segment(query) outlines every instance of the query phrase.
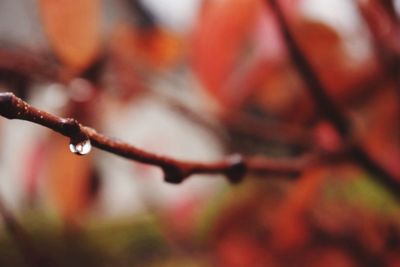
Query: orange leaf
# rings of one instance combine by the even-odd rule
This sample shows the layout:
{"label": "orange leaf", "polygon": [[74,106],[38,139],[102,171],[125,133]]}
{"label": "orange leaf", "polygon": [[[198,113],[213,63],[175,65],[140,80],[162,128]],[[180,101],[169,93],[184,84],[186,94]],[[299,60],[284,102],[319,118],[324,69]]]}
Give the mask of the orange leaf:
{"label": "orange leaf", "polygon": [[95,59],[99,52],[100,40],[100,33],[99,29],[100,23],[99,19],[100,15],[100,0],[83,0],[79,1],[59,0],[39,0],[39,6],[42,20],[45,31],[56,54],[63,63],[69,67],[77,71],[81,71],[88,67]]}
{"label": "orange leaf", "polygon": [[112,41],[112,49],[116,56],[124,59],[132,64],[138,64],[151,68],[163,68],[175,63],[182,52],[182,44],[179,36],[160,28],[145,29],[145,30],[126,25],[119,25],[115,30]]}
{"label": "orange leaf", "polygon": [[80,216],[84,214],[87,209],[91,199],[89,194],[90,190],[90,177],[92,173],[91,160],[91,155],[79,156],[72,154],[69,150],[68,145],[68,141],[65,137],[54,134],[50,138],[49,143],[51,144],[49,149],[47,170],[46,174],[49,197],[52,205],[67,223],[75,224],[79,220]]}

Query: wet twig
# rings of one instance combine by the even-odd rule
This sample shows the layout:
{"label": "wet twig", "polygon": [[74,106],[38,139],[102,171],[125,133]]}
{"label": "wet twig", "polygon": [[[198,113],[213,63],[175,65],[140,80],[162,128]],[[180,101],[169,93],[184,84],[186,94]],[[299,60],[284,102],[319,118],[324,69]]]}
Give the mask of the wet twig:
{"label": "wet twig", "polygon": [[206,163],[183,161],[172,158],[151,153],[116,139],[111,138],[99,133],[95,130],[89,127],[81,125],[77,120],[70,118],[62,118],[33,107],[11,93],[0,93],[0,115],[9,119],[15,119],[26,120],[49,128],[65,136],[70,138],[70,143],[74,145],[83,143],[89,139],[93,146],[105,151],[118,155],[122,157],[143,163],[160,167],[164,173],[164,178],[167,182],[174,183],[179,183],[194,174],[222,174],[226,176],[228,180],[234,183],[241,181],[247,173],[261,174],[265,176],[274,176],[297,177],[305,166],[315,161],[310,158],[302,158],[289,160],[277,160],[260,157],[252,157],[248,158],[238,155],[233,155],[217,162]]}

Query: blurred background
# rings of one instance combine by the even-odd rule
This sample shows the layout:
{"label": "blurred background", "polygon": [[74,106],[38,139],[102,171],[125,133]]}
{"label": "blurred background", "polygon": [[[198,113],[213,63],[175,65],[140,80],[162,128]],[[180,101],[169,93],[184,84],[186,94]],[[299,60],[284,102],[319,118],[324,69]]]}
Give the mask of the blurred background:
{"label": "blurred background", "polygon": [[[235,152],[278,159],[295,159],[320,150],[330,154],[345,149],[334,126],[321,116],[288,53],[273,11],[266,0],[114,0],[57,0],[0,0],[0,90],[12,92],[32,105],[62,117],[72,117],[104,134],[118,138],[146,150],[184,160],[211,162]],[[160,169],[138,163],[95,149],[85,156],[76,156],[68,150],[68,139],[45,128],[28,122],[1,118],[0,123],[0,266],[330,266],[400,266],[400,213],[399,198],[380,185],[375,177],[351,161],[328,162],[307,168],[298,179],[247,175],[242,183],[231,186],[223,176],[197,175],[176,186],[164,182]],[[345,111],[353,124],[353,136],[377,163],[400,183],[400,0],[280,0],[280,5],[295,37],[334,102]]]}

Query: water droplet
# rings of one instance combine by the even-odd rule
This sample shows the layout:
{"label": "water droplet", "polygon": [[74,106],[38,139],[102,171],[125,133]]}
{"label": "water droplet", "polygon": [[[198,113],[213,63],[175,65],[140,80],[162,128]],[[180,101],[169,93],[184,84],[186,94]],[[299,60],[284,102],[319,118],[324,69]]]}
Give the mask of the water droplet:
{"label": "water droplet", "polygon": [[88,154],[91,150],[92,147],[89,139],[88,139],[81,142],[74,144],[75,143],[70,143],[69,148],[72,153],[79,155],[84,155]]}

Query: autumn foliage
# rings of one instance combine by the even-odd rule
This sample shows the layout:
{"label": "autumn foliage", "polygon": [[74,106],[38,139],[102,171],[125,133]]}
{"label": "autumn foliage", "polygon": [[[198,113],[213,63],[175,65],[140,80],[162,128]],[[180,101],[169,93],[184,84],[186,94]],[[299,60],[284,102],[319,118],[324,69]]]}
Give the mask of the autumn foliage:
{"label": "autumn foliage", "polygon": [[[277,160],[299,160],[303,163],[299,177],[249,174],[244,163],[237,168],[246,179],[237,185],[218,184],[198,193],[196,188],[186,192],[178,200],[170,201],[150,182],[154,174],[152,167],[144,165],[130,165],[125,175],[132,175],[144,189],[137,191],[145,206],[123,225],[116,226],[116,240],[107,239],[110,229],[92,225],[101,216],[104,187],[113,185],[113,174],[103,170],[114,166],[109,158],[98,161],[98,153],[79,157],[66,150],[69,141],[56,133],[43,133],[28,146],[21,162],[25,206],[38,209],[43,202],[61,222],[62,239],[50,231],[42,241],[30,227],[29,218],[25,224],[39,251],[49,251],[50,262],[64,262],[78,266],[110,266],[114,264],[157,266],[382,266],[400,267],[400,21],[397,0],[369,0],[349,1],[341,7],[351,9],[352,25],[341,26],[308,14],[305,7],[316,1],[296,0],[202,0],[191,24],[183,31],[177,31],[163,23],[142,0],[114,1],[120,13],[112,20],[104,3],[98,0],[40,0],[35,3],[47,46],[41,50],[0,48],[0,84],[28,102],[33,101],[34,89],[51,85],[60,87],[65,101],[56,111],[62,117],[73,117],[83,124],[115,134],[107,123],[123,131],[131,127],[142,134],[143,147],[157,154],[174,147],[185,152],[181,135],[168,139],[168,127],[163,123],[172,112],[179,118],[178,125],[188,122],[196,127],[176,130],[187,134],[208,132],[224,152]],[[134,122],[151,118],[153,110],[161,110],[158,132],[149,133],[135,127]],[[0,264],[12,261],[0,253]],[[153,104],[150,111],[140,107]],[[0,241],[0,246],[8,246],[7,241]],[[81,244],[69,247],[68,242]],[[156,182],[165,186],[161,178]]]}

